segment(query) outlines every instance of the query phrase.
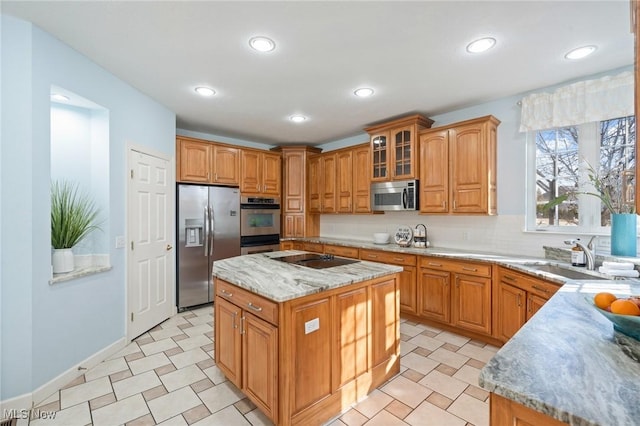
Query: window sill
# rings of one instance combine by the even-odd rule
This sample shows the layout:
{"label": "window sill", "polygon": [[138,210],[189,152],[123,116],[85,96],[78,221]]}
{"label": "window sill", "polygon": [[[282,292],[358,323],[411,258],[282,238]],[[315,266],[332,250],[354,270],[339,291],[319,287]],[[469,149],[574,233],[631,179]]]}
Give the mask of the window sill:
{"label": "window sill", "polygon": [[52,285],[81,278],[92,275],[108,271],[112,269],[112,265],[107,265],[103,266],[90,266],[88,267],[75,269],[74,271],[67,273],[54,274],[52,279],[49,280],[49,284]]}

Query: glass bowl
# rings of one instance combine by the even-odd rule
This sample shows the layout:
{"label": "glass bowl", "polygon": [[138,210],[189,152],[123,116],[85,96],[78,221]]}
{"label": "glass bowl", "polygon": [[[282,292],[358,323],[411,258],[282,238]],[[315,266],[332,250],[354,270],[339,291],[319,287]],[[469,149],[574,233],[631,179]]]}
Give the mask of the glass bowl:
{"label": "glass bowl", "polygon": [[587,298],[587,300],[593,307],[610,321],[613,323],[613,329],[635,339],[640,341],[640,316],[624,315],[615,314],[597,307],[594,303],[592,296],[591,298]]}

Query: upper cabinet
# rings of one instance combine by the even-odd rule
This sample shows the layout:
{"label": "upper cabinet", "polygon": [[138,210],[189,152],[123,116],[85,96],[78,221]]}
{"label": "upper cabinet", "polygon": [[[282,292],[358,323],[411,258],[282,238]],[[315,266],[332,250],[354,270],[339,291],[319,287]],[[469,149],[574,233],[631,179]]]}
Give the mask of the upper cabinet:
{"label": "upper cabinet", "polygon": [[178,137],[176,141],[177,165],[177,176],[179,182],[188,182],[238,186],[240,181],[240,158],[239,149],[231,146],[217,144],[207,141],[185,137]]}
{"label": "upper cabinet", "polygon": [[311,156],[310,156],[307,165],[309,212],[314,214],[321,213],[371,213],[370,203],[369,150],[369,144],[365,144]]}
{"label": "upper cabinet", "polygon": [[240,189],[243,194],[254,195],[260,195],[279,196],[281,191],[281,155],[278,153],[271,153],[258,150],[241,149],[241,168]]}
{"label": "upper cabinet", "polygon": [[282,194],[282,238],[319,236],[319,215],[310,215],[309,206],[306,189],[308,180],[307,169],[307,160],[310,155],[319,153],[320,149],[307,146],[285,146],[275,149],[282,152],[283,169]]}
{"label": "upper cabinet", "polygon": [[371,181],[383,181],[413,179],[418,178],[419,158],[417,154],[417,139],[420,131],[431,127],[433,121],[420,115],[413,115],[366,128],[365,131],[370,134]]}
{"label": "upper cabinet", "polygon": [[501,122],[492,116],[486,116],[445,127],[426,130],[420,133],[420,211],[426,213],[492,214],[497,214],[496,179],[497,126]]}

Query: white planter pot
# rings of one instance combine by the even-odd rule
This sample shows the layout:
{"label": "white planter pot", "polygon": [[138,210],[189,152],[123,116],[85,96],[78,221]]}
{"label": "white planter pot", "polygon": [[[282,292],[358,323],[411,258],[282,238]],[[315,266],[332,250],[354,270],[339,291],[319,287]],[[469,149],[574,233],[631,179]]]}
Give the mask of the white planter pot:
{"label": "white planter pot", "polygon": [[71,249],[54,249],[53,252],[52,259],[53,273],[56,274],[62,273],[66,273],[70,272],[74,270],[74,255]]}

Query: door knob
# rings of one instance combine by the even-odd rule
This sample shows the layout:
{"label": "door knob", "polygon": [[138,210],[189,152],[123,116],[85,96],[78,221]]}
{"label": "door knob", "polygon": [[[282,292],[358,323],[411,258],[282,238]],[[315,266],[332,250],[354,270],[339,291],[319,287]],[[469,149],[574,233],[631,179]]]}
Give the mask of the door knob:
{"label": "door knob", "polygon": [[167,243],[166,250],[168,251],[172,249],[173,248],[172,245],[168,244]]}

